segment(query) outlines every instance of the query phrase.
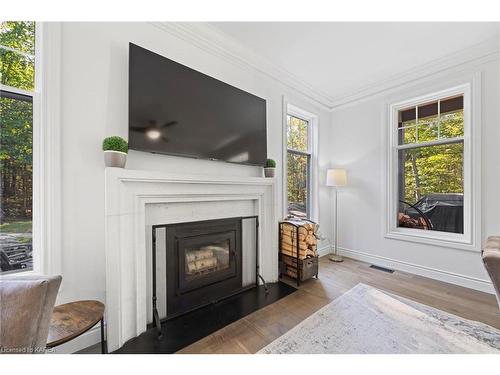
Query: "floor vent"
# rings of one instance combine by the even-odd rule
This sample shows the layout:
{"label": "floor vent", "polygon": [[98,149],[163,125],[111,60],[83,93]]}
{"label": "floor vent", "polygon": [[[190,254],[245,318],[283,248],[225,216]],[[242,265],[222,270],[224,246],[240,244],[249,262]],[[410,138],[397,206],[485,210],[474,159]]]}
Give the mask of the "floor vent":
{"label": "floor vent", "polygon": [[375,265],[370,265],[370,269],[371,268],[385,272],[390,273],[394,273],[394,270],[379,266]]}

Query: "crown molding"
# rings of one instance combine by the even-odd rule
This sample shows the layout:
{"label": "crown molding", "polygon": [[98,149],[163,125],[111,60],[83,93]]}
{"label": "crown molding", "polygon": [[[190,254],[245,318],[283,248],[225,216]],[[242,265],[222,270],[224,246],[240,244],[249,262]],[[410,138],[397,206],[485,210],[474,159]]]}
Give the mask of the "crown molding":
{"label": "crown molding", "polygon": [[500,46],[498,37],[494,37],[462,50],[431,61],[417,67],[395,75],[389,76],[385,78],[332,98],[331,107],[332,110],[385,92],[403,85],[409,84],[415,81],[427,78],[445,71],[464,66],[485,63],[499,58],[500,54]]}
{"label": "crown molding", "polygon": [[470,47],[434,60],[399,74],[388,76],[339,95],[333,97],[317,88],[288,71],[249,49],[233,38],[209,24],[204,22],[151,22],[154,26],[238,67],[250,72],[257,72],[266,76],[295,91],[309,101],[326,110],[332,111],[341,107],[385,92],[398,87],[418,80],[427,78],[445,71],[469,65],[480,64],[500,58],[500,46],[498,35]]}
{"label": "crown molding", "polygon": [[278,65],[274,64],[260,55],[255,53],[241,44],[233,38],[212,26],[206,23],[200,22],[193,23],[181,22],[151,22],[152,25],[193,45],[236,66],[251,72],[258,72],[294,90],[310,101],[326,110],[330,110],[332,106],[332,99],[325,93],[319,90]]}

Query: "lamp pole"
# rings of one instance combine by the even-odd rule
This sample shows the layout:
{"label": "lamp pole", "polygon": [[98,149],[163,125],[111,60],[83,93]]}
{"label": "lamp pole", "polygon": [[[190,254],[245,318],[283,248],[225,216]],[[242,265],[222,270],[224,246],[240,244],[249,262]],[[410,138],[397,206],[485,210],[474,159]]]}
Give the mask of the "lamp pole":
{"label": "lamp pole", "polygon": [[335,213],[334,234],[334,250],[333,254],[330,255],[329,259],[334,262],[342,262],[344,258],[340,255],[338,255],[338,188],[334,186],[335,194]]}
{"label": "lamp pole", "polygon": [[[327,169],[326,181],[326,185],[335,189],[335,223],[332,223],[333,235],[334,235],[333,250],[329,257],[330,260],[336,262],[343,262],[343,257],[338,254],[338,188],[347,185],[347,173],[345,169],[341,168]],[[330,202],[331,200],[331,194],[330,196]]]}

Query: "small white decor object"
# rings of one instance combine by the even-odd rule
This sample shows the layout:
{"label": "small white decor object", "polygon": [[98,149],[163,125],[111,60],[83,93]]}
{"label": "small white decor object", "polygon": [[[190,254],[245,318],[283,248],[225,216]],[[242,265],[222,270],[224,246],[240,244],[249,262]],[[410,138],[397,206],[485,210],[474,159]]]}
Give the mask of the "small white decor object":
{"label": "small white decor object", "polygon": [[124,168],[126,163],[128,150],[128,143],[122,138],[118,136],[112,136],[104,139],[102,146],[104,153],[104,159],[106,167],[113,167]]}

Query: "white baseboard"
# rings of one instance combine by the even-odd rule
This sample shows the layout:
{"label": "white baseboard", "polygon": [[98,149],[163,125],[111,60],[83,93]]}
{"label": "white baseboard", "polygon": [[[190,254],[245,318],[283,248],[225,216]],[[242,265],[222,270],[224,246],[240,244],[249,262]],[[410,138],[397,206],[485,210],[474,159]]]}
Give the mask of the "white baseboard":
{"label": "white baseboard", "polygon": [[74,353],[81,350],[93,345],[100,343],[101,339],[100,332],[100,324],[98,324],[91,329],[83,334],[68,342],[59,346],[55,347],[52,353],[59,354],[69,354]]}
{"label": "white baseboard", "polygon": [[329,254],[331,249],[330,250],[330,246],[325,246],[323,247],[318,249],[317,252],[318,256],[321,257]]}
{"label": "white baseboard", "polygon": [[422,276],[473,289],[492,294],[494,294],[494,290],[492,284],[489,280],[485,280],[464,275],[436,269],[429,267],[410,263],[355,250],[343,248],[339,248],[339,254],[340,254],[346,257],[389,268]]}

